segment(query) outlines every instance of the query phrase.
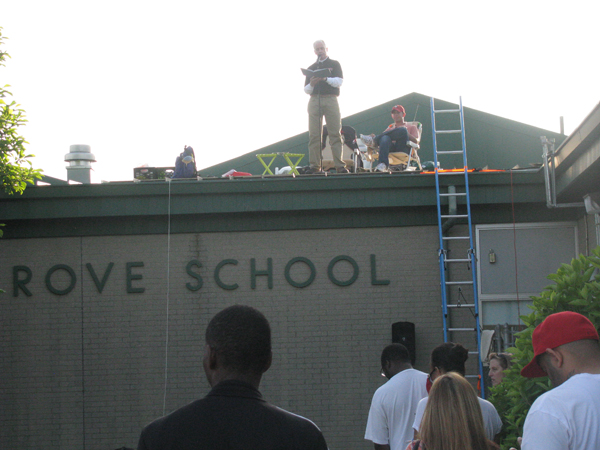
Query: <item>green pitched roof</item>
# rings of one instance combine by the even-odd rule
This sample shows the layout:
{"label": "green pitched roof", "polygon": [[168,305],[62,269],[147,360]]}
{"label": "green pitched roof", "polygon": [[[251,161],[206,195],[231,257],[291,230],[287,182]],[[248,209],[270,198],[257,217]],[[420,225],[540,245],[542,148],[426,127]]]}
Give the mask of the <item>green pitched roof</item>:
{"label": "green pitched roof", "polygon": [[[540,136],[554,137],[558,146],[567,136],[469,108],[464,107],[465,128],[468,165],[473,168],[508,169],[517,165],[524,167],[542,162]],[[421,161],[430,161],[434,160],[430,106],[430,97],[415,92],[342,119],[343,125],[352,126],[359,135],[382,132],[391,122],[390,111],[394,105],[401,104],[406,108],[407,120],[420,121],[423,125],[420,155]],[[219,176],[233,168],[239,171],[260,175],[264,169],[255,154],[285,152],[306,154],[300,165],[306,165],[308,160],[308,131],[230,160],[201,170],[202,176]],[[456,113],[437,116],[437,129],[460,129]],[[459,135],[442,135],[438,139],[448,139],[446,148],[461,148]],[[458,156],[453,160],[444,158],[445,168],[463,167],[462,157]],[[457,104],[435,99],[435,109],[458,109]]]}

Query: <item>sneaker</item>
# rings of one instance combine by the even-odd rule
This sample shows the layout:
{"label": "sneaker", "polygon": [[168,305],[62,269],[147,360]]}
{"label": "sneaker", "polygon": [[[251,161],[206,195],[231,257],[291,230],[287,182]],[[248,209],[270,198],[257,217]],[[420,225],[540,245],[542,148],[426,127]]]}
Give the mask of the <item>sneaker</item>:
{"label": "sneaker", "polygon": [[376,166],[375,170],[381,172],[388,172],[388,168],[384,163],[380,163]]}
{"label": "sneaker", "polygon": [[342,173],[347,174],[351,172],[345,167],[339,167],[337,168],[336,169],[336,173]]}
{"label": "sneaker", "polygon": [[373,137],[369,135],[365,135],[361,134],[360,137],[360,138],[368,147],[372,147],[372,148],[376,147],[376,145]]}

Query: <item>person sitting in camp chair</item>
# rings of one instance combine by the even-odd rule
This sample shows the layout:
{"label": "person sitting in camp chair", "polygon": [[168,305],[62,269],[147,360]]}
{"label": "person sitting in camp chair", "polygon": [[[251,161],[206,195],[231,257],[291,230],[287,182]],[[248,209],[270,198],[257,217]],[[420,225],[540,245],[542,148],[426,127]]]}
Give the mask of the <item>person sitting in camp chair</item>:
{"label": "person sitting in camp chair", "polygon": [[404,107],[400,105],[395,105],[391,111],[391,115],[394,122],[382,133],[376,136],[375,134],[367,135],[360,135],[361,138],[368,147],[375,148],[379,147],[379,163],[376,167],[377,171],[385,172],[389,170],[389,153],[401,152],[410,154],[411,149],[407,142],[410,141],[418,144],[420,140],[420,132],[416,125],[404,120],[406,113]]}

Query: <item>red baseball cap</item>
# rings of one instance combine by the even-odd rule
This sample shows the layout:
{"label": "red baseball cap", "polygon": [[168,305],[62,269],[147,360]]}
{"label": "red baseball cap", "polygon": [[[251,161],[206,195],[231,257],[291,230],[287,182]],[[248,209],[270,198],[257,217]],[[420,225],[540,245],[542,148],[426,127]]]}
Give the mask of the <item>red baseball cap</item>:
{"label": "red baseball cap", "polygon": [[404,107],[400,105],[397,105],[392,108],[392,111],[396,111],[400,112],[406,115]]}
{"label": "red baseball cap", "polygon": [[528,378],[534,378],[546,376],[546,374],[539,365],[537,361],[537,357],[545,353],[547,349],[552,349],[568,343],[587,339],[600,340],[597,330],[588,318],[578,313],[570,311],[566,311],[550,315],[539,325],[535,329],[532,335],[532,341],[534,352],[534,356],[530,363],[525,366],[521,371],[521,375]]}

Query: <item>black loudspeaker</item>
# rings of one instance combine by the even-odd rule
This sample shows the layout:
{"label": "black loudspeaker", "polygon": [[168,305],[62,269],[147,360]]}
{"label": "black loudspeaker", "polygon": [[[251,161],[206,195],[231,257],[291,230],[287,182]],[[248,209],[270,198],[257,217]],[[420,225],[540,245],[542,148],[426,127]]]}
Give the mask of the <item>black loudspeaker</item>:
{"label": "black loudspeaker", "polygon": [[408,322],[397,322],[392,324],[392,343],[399,343],[403,345],[407,348],[410,355],[412,365],[414,365],[416,361],[416,350],[415,327],[414,323]]}

